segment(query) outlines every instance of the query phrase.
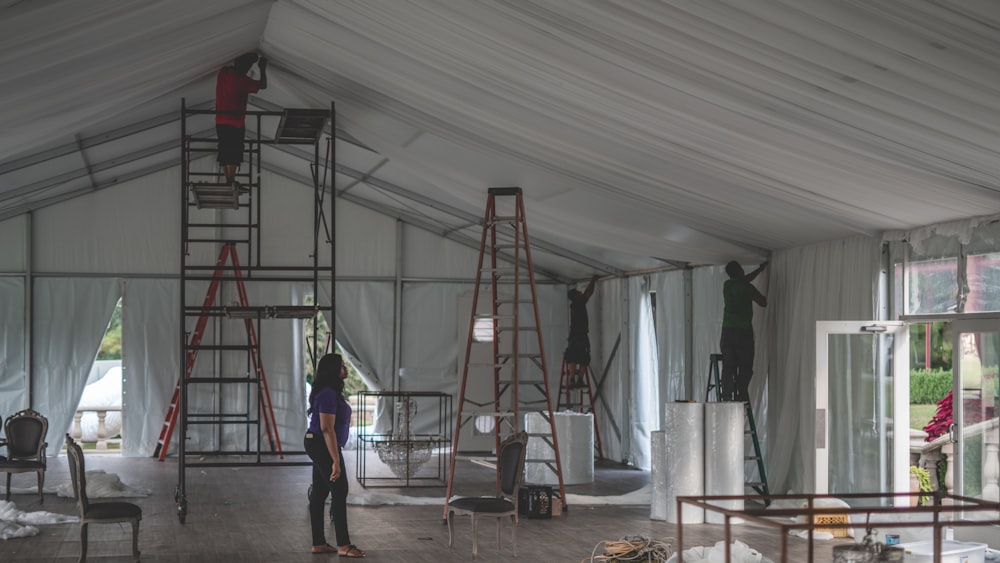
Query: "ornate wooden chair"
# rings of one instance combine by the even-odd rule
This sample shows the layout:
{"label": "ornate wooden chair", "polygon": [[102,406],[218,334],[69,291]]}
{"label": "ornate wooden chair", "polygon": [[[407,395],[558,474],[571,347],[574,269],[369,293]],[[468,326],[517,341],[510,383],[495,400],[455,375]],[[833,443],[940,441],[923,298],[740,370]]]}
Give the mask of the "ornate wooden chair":
{"label": "ornate wooden chair", "polygon": [[0,472],[6,472],[6,500],[10,501],[12,473],[36,472],[37,476],[40,503],[44,501],[43,492],[44,476],[46,468],[46,438],[48,426],[47,419],[34,410],[28,409],[17,412],[6,420],[4,427],[5,438],[0,443],[5,450],[5,456],[0,456]]}
{"label": "ornate wooden chair", "polygon": [[458,498],[448,503],[447,523],[449,534],[449,547],[453,546],[453,518],[455,514],[472,516],[473,558],[477,557],[478,545],[478,519],[483,516],[497,518],[497,549],[501,548],[501,520],[509,516],[512,523],[512,547],[514,556],[517,557],[516,533],[518,518],[518,493],[523,477],[527,442],[528,438],[527,433],[522,431],[511,435],[501,443],[497,457],[498,485],[495,497],[472,497]]}
{"label": "ornate wooden chair", "polygon": [[80,563],[86,561],[88,538],[88,525],[92,523],[114,523],[129,522],[132,527],[132,544],[133,558],[136,563],[140,560],[140,552],[138,548],[138,531],[142,513],[141,508],[134,504],[126,502],[110,502],[90,503],[86,491],[86,478],[83,451],[68,433],[66,439],[66,447],[74,493],[77,499],[81,526],[81,550]]}

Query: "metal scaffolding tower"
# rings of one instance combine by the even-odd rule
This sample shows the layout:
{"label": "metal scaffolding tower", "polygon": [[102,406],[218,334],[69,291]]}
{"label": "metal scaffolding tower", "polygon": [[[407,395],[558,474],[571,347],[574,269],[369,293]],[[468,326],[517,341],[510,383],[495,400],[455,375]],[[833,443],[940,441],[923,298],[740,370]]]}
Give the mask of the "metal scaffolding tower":
{"label": "metal scaffolding tower", "polygon": [[[189,468],[303,465],[311,464],[304,452],[283,450],[261,354],[271,333],[264,329],[272,319],[301,319],[314,324],[310,361],[314,370],[319,358],[317,316],[325,311],[334,319],[335,269],[334,221],[335,203],[332,176],[336,159],[333,138],[321,142],[326,124],[335,130],[335,110],[332,103],[329,109],[286,109],[282,111],[247,111],[247,120],[251,122],[244,143],[244,166],[237,174],[238,184],[225,183],[219,171],[201,171],[196,162],[217,152],[217,139],[204,133],[189,134],[188,119],[198,120],[200,115],[215,115],[216,111],[190,109],[182,99],[181,118],[182,159],[180,289],[181,317],[180,354],[182,367],[154,455],[164,460],[175,426],[179,426],[178,456],[179,478],[175,496],[179,521],[184,524],[187,512],[186,473]],[[282,217],[261,204],[262,146],[281,144],[312,145],[312,208],[302,212],[312,218],[311,264],[264,263],[261,241],[290,223],[303,224],[303,219]],[[255,303],[276,283],[311,284],[313,303]],[[197,428],[214,428],[213,448],[191,449],[186,442]],[[263,137],[264,128],[277,124],[272,138]],[[320,293],[321,283],[329,283],[329,297]],[[320,255],[329,255],[329,265],[320,262]]]}

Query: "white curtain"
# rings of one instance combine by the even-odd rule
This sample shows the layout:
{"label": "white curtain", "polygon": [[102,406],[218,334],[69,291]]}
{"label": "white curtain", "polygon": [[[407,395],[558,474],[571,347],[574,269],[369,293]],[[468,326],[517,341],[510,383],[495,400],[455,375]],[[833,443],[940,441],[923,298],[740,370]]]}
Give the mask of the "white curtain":
{"label": "white curtain", "polygon": [[658,361],[658,406],[670,401],[698,398],[685,385],[686,348],[685,323],[685,299],[684,276],[682,271],[661,272],[650,276],[650,287],[656,294],[655,320]]}
{"label": "white curtain", "polygon": [[24,328],[25,312],[25,290],[23,277],[0,277],[0,323],[5,328],[0,333],[0,417],[6,417],[28,406],[28,385],[25,355],[25,332]]}
{"label": "white curtain", "polygon": [[119,280],[102,278],[36,278],[34,284],[33,348],[35,360],[33,374],[32,406],[49,420],[48,444],[50,456],[58,454],[71,423],[89,373],[120,295]]}
{"label": "white curtain", "polygon": [[[770,411],[778,415],[766,418],[770,446],[765,456],[771,490],[777,492],[811,492],[814,485],[814,465],[815,343],[815,323],[819,320],[873,319],[876,311],[876,291],[879,269],[880,242],[867,236],[848,239],[776,252],[771,263],[769,302],[771,306],[766,319],[766,332],[771,335],[768,345],[770,357],[775,359],[769,390]],[[830,413],[831,420],[843,413]]]}
{"label": "white curtain", "polygon": [[[179,312],[179,281],[160,279],[133,279],[124,281],[122,313],[123,339],[123,365],[124,369],[122,454],[126,456],[149,456],[153,454],[172,395],[181,373]],[[176,451],[175,439],[179,439],[179,433],[174,433],[171,451]]]}
{"label": "white curtain", "polygon": [[[628,280],[618,279],[612,281],[600,282],[588,305],[590,309],[592,357],[600,360],[592,365],[593,374],[599,387],[595,387],[595,408],[602,448],[606,459],[628,463],[630,456],[629,408],[631,372],[630,367],[631,357],[627,327],[627,312],[624,308]],[[607,374],[604,373],[604,366],[608,366]]]}
{"label": "white curtain", "polygon": [[631,464],[643,469],[650,469],[650,433],[661,428],[658,362],[655,331],[651,306],[649,277],[643,276],[629,278],[630,316],[635,322],[630,323],[630,340],[633,344],[632,351],[631,403],[633,407],[629,412],[629,427],[631,434]]}
{"label": "white curtain", "polygon": [[[375,390],[386,390],[391,388],[393,365],[394,319],[395,313],[394,283],[389,282],[368,282],[336,281],[336,337],[341,346],[361,364],[355,366],[360,370],[368,385]],[[329,287],[324,283],[320,288],[324,299],[329,300]]]}
{"label": "white curtain", "polygon": [[[692,273],[693,357],[693,387],[690,398],[704,402],[709,375],[709,355],[720,353],[719,345],[724,307],[722,292],[724,282],[728,277],[721,266],[696,268]],[[755,319],[759,317],[760,309],[755,309]],[[756,338],[762,336],[757,331]],[[757,373],[755,378],[761,374]]]}

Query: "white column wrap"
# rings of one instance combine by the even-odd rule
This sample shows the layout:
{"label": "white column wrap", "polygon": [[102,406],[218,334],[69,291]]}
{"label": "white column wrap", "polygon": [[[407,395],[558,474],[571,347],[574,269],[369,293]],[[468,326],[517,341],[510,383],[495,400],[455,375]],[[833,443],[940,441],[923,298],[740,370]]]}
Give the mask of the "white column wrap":
{"label": "white column wrap", "polygon": [[[564,485],[592,483],[594,479],[594,446],[593,415],[567,412],[553,414],[559,449],[563,480]],[[537,484],[558,485],[556,474],[543,463],[527,463],[525,476],[528,483]],[[540,437],[530,437],[528,443],[526,455],[528,459],[546,459],[555,461],[553,448]],[[525,418],[525,428],[528,433],[550,433],[549,424],[540,413],[528,413]]]}
{"label": "white column wrap", "polygon": [[667,520],[667,483],[668,473],[666,468],[665,447],[665,432],[661,430],[651,432],[651,481],[652,489],[650,519],[655,520]]}
{"label": "white column wrap", "polygon": [[705,412],[703,403],[670,402],[665,404],[664,429],[665,438],[664,451],[666,478],[666,520],[670,523],[679,523],[682,517],[684,523],[704,523],[704,510],[693,505],[685,505],[679,515],[676,500],[680,496],[700,496],[705,494],[704,453],[704,435]]}
{"label": "white column wrap", "polygon": [[[742,402],[724,402],[720,403],[705,403],[705,495],[744,495],[744,431],[745,407]],[[743,500],[715,501],[714,505],[735,510],[743,510]],[[722,514],[706,510],[706,523],[724,524],[725,520]]]}

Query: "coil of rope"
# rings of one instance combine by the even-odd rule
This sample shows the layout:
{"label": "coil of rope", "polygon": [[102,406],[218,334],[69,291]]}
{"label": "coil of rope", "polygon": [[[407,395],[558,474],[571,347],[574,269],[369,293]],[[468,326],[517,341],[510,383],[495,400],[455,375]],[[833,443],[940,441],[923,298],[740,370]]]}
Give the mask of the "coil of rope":
{"label": "coil of rope", "polygon": [[[666,540],[655,540],[635,535],[624,536],[621,540],[605,540],[597,543],[592,551],[590,558],[584,558],[580,563],[621,563],[634,562],[665,563],[673,552],[673,537]],[[597,551],[603,544],[604,550],[603,555],[597,555]]]}

